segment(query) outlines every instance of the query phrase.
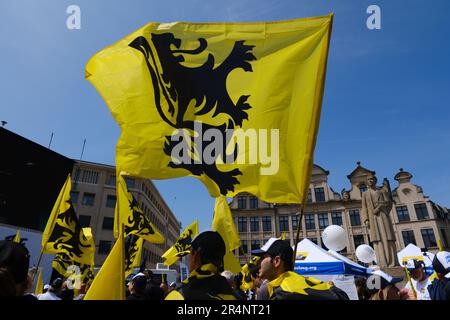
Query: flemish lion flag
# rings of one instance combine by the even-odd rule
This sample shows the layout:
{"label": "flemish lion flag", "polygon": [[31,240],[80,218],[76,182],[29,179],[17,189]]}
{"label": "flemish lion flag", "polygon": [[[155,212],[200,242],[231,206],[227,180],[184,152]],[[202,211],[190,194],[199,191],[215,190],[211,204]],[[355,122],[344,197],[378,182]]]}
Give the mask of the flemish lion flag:
{"label": "flemish lion flag", "polygon": [[133,272],[134,268],[140,267],[144,243],[144,239],[135,235],[131,235],[126,238],[125,247],[125,279]]}
{"label": "flemish lion flag", "polygon": [[181,257],[188,254],[190,252],[192,240],[197,236],[198,232],[198,220],[196,220],[186,228],[177,240],[174,245],[167,250],[162,256],[165,260],[163,263],[168,266],[172,265],[174,263]]}
{"label": "flemish lion flag", "polygon": [[165,179],[186,176],[195,176],[203,182],[213,198],[222,195],[231,197],[241,192],[248,192],[267,202],[284,203],[304,203],[310,177],[322,103],[333,14],[326,16],[285,21],[248,23],[150,23],[93,56],[86,66],[85,76],[101,94],[122,131],[116,149],[116,166],[129,175],[154,179]]}
{"label": "flemish lion flag", "polygon": [[124,232],[125,236],[132,235],[136,235],[143,238],[147,241],[151,243],[161,244],[164,243],[165,239],[139,207],[137,202],[133,195],[128,191],[126,183],[122,175],[118,175],[117,197],[118,195],[115,214],[114,229],[115,236],[118,234],[118,227],[122,223],[124,226]]}
{"label": "flemish lion flag", "polygon": [[92,255],[95,249],[92,245],[90,240],[84,235],[82,227],[79,223],[72,204],[70,196],[71,186],[71,178],[69,174],[54,205],[43,234],[41,243],[43,253],[52,254],[64,253],[73,261],[84,264],[90,264]]}
{"label": "flemish lion flag", "polygon": [[75,281],[76,284],[87,283],[94,279],[94,259],[95,245],[93,237],[91,228],[83,228],[83,233],[88,240],[92,248],[93,248],[90,252],[89,258],[89,263],[87,264],[80,263],[76,261],[71,260],[70,256],[65,253],[60,253],[56,254],[54,259],[52,263],[52,268],[56,270],[59,274],[65,278],[69,278],[74,279],[79,281]]}

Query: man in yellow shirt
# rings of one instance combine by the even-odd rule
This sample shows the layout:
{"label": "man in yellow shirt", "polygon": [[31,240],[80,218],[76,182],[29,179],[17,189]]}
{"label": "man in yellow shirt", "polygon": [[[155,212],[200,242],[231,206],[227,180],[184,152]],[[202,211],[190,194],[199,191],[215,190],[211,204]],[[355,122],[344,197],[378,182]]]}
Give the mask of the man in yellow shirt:
{"label": "man in yellow shirt", "polygon": [[251,254],[261,256],[259,277],[270,281],[267,285],[270,300],[349,300],[348,296],[340,289],[328,283],[323,282],[313,278],[301,276],[293,271],[293,250],[290,245],[288,240],[281,240],[277,238],[270,238],[261,249],[253,250]]}
{"label": "man in yellow shirt", "polygon": [[191,250],[188,256],[188,260],[190,275],[177,289],[172,291],[167,295],[166,300],[238,300],[225,277],[221,276],[223,269],[223,260],[226,250],[225,244],[220,234],[214,231],[206,231],[199,234],[191,243]]}

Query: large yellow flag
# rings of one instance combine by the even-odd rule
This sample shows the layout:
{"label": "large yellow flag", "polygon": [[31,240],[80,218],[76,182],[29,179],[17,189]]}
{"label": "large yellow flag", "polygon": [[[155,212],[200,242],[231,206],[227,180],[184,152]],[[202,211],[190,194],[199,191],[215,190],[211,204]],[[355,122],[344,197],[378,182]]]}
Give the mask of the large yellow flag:
{"label": "large yellow flag", "polygon": [[250,23],[150,23],[92,57],[86,67],[86,77],[99,91],[122,130],[116,149],[116,167],[130,175],[154,179],[165,179],[190,175],[201,179],[213,197],[224,195],[231,197],[241,192],[248,192],[267,202],[288,203],[303,203],[309,183],[322,102],[333,14],[326,16],[286,21]]}
{"label": "large yellow flag", "polygon": [[226,247],[226,253],[224,259],[224,269],[231,271],[236,274],[241,271],[241,267],[239,262],[232,251],[240,247],[240,242],[239,235],[236,228],[232,215],[225,196],[219,196],[216,200],[212,225],[212,230],[217,231],[222,237],[225,243]]}
{"label": "large yellow flag", "polygon": [[172,265],[174,263],[181,257],[188,254],[190,252],[192,240],[197,236],[198,232],[198,220],[196,220],[185,229],[177,240],[162,256],[165,260],[163,263],[168,266]]}
{"label": "large yellow flag", "polygon": [[125,300],[125,288],[124,269],[125,253],[123,232],[121,232],[114,246],[105,261],[102,267],[96,276],[84,299],[85,300]]}
{"label": "large yellow flag", "polygon": [[71,184],[71,178],[69,174],[54,205],[43,234],[41,244],[43,253],[52,254],[64,253],[69,257],[71,261],[75,261],[84,264],[90,264],[95,248],[91,240],[86,237],[76,215],[70,198]]}
{"label": "large yellow flag", "polygon": [[160,233],[145,215],[132,194],[128,190],[123,176],[119,174],[117,181],[117,201],[115,215],[114,232],[116,236],[118,233],[118,228],[122,223],[124,226],[124,236],[132,235],[136,235],[143,238],[150,243],[162,244],[165,240],[161,233]]}

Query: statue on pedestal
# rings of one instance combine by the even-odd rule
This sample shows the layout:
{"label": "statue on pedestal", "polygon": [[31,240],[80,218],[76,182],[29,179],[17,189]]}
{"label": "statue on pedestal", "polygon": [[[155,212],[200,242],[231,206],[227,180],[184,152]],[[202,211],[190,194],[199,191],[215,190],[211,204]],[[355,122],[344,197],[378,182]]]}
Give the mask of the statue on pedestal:
{"label": "statue on pedestal", "polygon": [[382,188],[376,188],[377,179],[373,174],[367,178],[367,191],[363,192],[362,197],[362,209],[361,213],[364,224],[368,227],[370,239],[373,244],[377,259],[377,264],[381,267],[393,267],[397,265],[396,252],[396,247],[395,243],[396,239],[390,214],[393,204],[392,196],[388,180],[384,179]]}

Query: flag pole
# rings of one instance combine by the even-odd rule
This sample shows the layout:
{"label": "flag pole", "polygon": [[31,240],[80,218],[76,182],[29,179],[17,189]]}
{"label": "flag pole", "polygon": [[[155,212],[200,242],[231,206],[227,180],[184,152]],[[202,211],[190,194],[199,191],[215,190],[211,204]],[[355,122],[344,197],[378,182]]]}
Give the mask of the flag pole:
{"label": "flag pole", "polygon": [[296,235],[295,240],[294,250],[292,262],[292,270],[294,270],[296,257],[297,253],[297,246],[299,241],[300,233],[302,222],[304,207],[303,203],[302,205],[301,203],[299,206],[300,211],[299,212],[300,215],[298,223]]}
{"label": "flag pole", "polygon": [[406,261],[404,261],[403,264],[407,278],[409,283],[415,299],[417,300],[417,294],[412,282],[409,272],[406,265]]}

